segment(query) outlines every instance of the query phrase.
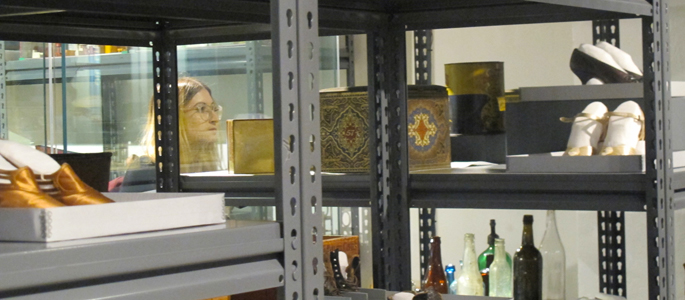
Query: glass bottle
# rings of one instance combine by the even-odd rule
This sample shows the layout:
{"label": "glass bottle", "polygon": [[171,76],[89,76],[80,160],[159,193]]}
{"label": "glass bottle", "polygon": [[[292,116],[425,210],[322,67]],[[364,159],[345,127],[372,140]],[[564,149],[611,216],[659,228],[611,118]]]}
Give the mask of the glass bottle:
{"label": "glass bottle", "polygon": [[422,290],[426,291],[430,288],[432,288],[437,292],[443,294],[448,294],[448,287],[446,278],[444,270],[442,265],[441,258],[441,250],[440,246],[441,242],[439,236],[434,236],[431,240],[431,244],[429,265],[426,271],[425,279],[422,283]]}
{"label": "glass bottle", "polygon": [[548,209],[547,214],[546,230],[543,236],[540,246],[540,250],[543,260],[543,289],[542,294],[544,300],[561,300],[565,299],[565,251],[559,235],[556,223],[555,211]]}
{"label": "glass bottle", "polygon": [[478,269],[477,260],[475,249],[474,236],[472,233],[466,233],[464,239],[464,249],[463,268],[457,280],[457,295],[463,295],[484,296],[484,287],[482,277]]}
{"label": "glass bottle", "polygon": [[533,215],[525,215],[523,219],[524,227],[523,225],[522,242],[521,246],[514,255],[513,264],[513,300],[542,300],[542,276],[543,260],[540,252],[534,247],[533,230]]}
{"label": "glass bottle", "polygon": [[456,269],[454,265],[453,264],[449,264],[445,267],[445,271],[447,279],[448,293],[451,294],[456,294],[456,292],[452,291],[452,284],[455,280],[455,273]]}
{"label": "glass bottle", "polygon": [[[478,266],[485,285],[485,296],[489,295],[489,282],[488,278],[489,268],[494,258],[495,239],[499,238],[495,231],[496,223],[494,219],[491,219],[490,222],[491,232],[488,236],[488,248],[481,253],[478,258]],[[506,258],[511,268],[511,258],[507,252],[506,254]]]}
{"label": "glass bottle", "polygon": [[458,294],[458,290],[457,292],[458,286],[458,281],[456,280],[462,272],[463,270],[463,260],[460,260],[459,263],[459,268],[455,270],[454,275],[455,279],[453,280],[449,286],[449,293],[452,294]]}
{"label": "glass bottle", "polygon": [[501,297],[512,298],[512,270],[511,265],[507,262],[506,257],[505,244],[504,239],[498,239],[495,240],[495,253],[493,261],[489,269],[489,296],[496,297]]}

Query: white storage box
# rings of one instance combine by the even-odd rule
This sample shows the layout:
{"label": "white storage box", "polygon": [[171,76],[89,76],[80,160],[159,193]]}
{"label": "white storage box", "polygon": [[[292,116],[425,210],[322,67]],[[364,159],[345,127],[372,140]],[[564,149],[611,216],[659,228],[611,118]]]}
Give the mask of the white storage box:
{"label": "white storage box", "polygon": [[151,231],[221,223],[225,223],[224,202],[223,194],[193,193],[105,193],[104,195],[115,201],[115,203],[96,205],[71,206],[43,209],[33,208],[0,208],[0,241],[51,242]]}
{"label": "white storage box", "polygon": [[551,153],[520,155],[513,155],[507,156],[507,172],[514,173],[639,173],[643,172],[643,157],[640,155],[618,156],[562,156],[563,152],[553,152]]}

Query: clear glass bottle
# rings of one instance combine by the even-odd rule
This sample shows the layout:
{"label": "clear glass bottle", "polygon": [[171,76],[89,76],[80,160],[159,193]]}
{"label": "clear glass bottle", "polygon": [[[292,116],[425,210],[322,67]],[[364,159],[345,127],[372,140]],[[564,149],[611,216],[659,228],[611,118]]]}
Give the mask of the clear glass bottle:
{"label": "clear glass bottle", "polygon": [[543,289],[542,294],[544,300],[561,300],[565,299],[565,251],[559,235],[556,222],[555,211],[549,209],[547,212],[546,230],[543,236],[539,249],[543,259]]}
{"label": "clear glass bottle", "polygon": [[506,258],[507,256],[504,239],[498,239],[495,240],[495,250],[494,259],[489,268],[489,296],[496,297],[503,297],[512,298],[512,269]]}
{"label": "clear glass bottle", "polygon": [[468,232],[464,237],[464,249],[463,268],[457,280],[457,295],[463,295],[484,296],[484,286],[482,278],[478,268],[477,258],[475,250],[474,234]]}
{"label": "clear glass bottle", "polygon": [[534,246],[533,231],[533,215],[524,215],[523,222],[522,244],[515,254],[513,260],[513,300],[542,300],[542,279],[543,259],[538,249]]}
{"label": "clear glass bottle", "polygon": [[425,291],[431,288],[437,292],[443,294],[448,294],[448,287],[444,269],[443,268],[441,260],[441,248],[440,246],[441,242],[439,236],[434,236],[431,241],[431,250],[429,265],[426,271],[425,278],[422,284],[422,289]]}
{"label": "clear glass bottle", "polygon": [[[478,258],[478,262],[479,270],[483,279],[485,286],[484,292],[486,296],[489,295],[489,278],[488,280],[489,268],[493,261],[495,252],[494,248],[495,246],[495,239],[499,238],[496,232],[496,223],[494,219],[491,219],[490,222],[491,232],[488,236],[488,247],[480,254]],[[512,266],[511,258],[507,252],[506,254],[506,259],[510,267]]]}

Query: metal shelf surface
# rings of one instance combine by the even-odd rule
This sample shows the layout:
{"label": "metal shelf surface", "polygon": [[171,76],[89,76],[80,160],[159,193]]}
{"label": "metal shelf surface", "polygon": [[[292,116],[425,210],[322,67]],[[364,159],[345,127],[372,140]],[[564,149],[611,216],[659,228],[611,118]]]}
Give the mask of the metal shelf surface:
{"label": "metal shelf surface", "polygon": [[[174,273],[195,272],[203,268],[227,267],[249,263],[276,259],[283,252],[283,242],[280,231],[280,224],[272,222],[229,221],[224,224],[98,238],[50,243],[22,243],[4,242],[0,243],[0,297],[45,292],[97,284],[165,275]],[[224,276],[235,276],[235,274],[228,274]],[[69,297],[60,299],[75,299]]]}

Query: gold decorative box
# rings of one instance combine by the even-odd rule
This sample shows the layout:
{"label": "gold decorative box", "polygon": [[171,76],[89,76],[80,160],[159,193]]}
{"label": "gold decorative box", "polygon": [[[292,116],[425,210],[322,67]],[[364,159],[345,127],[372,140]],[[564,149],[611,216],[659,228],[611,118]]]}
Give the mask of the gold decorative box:
{"label": "gold decorative box", "polygon": [[[369,171],[368,106],[367,87],[353,87],[351,88],[338,88],[322,90],[320,94],[321,118],[322,172],[340,172],[345,173]],[[435,168],[449,168],[451,159],[449,130],[450,132],[448,98],[446,88],[441,86],[408,86],[408,124],[409,164],[410,170],[417,170]]]}
{"label": "gold decorative box", "polygon": [[273,119],[237,119],[235,120],[227,120],[227,128],[229,160],[229,172],[236,174],[247,174],[274,173],[274,142]]}

